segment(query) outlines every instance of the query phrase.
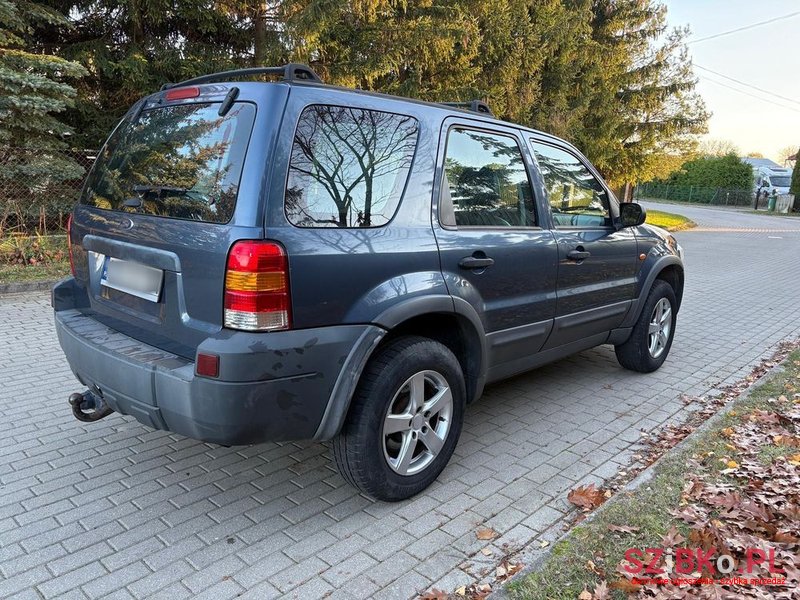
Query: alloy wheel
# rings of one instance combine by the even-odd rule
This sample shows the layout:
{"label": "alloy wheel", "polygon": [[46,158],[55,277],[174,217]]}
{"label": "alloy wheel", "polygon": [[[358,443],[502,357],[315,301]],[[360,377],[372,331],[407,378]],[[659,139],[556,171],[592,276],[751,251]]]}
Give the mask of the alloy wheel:
{"label": "alloy wheel", "polygon": [[453,412],[453,398],[451,389],[443,375],[433,370],[424,370],[413,375],[403,383],[393,397],[384,420],[381,435],[385,459],[393,471],[404,476],[413,475],[422,471],[431,464],[443,447],[451,427]]}

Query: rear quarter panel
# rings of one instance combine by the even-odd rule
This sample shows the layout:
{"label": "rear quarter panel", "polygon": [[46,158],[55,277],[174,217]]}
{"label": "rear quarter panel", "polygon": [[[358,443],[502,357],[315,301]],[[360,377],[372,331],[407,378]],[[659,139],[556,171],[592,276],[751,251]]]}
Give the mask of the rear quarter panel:
{"label": "rear quarter panel", "polygon": [[[438,250],[431,226],[431,202],[438,130],[441,122],[439,111],[422,105],[330,88],[294,85],[291,92],[271,167],[269,203],[266,214],[266,238],[280,241],[288,251],[294,326],[298,328],[340,324],[375,322],[382,313],[399,303],[423,296],[447,294],[440,268]],[[284,201],[290,155],[297,121],[305,106],[323,104],[375,110],[414,117],[418,123],[418,140],[405,191],[397,212],[387,225],[373,228],[303,228],[292,225],[285,216]]]}

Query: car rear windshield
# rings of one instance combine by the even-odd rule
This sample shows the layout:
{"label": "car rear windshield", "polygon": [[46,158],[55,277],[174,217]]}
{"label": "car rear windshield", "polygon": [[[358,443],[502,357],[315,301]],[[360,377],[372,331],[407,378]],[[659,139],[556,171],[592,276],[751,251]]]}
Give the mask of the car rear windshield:
{"label": "car rear windshield", "polygon": [[98,208],[209,222],[224,223],[230,220],[234,210],[242,167],[255,115],[255,106],[249,103],[237,103],[223,116],[218,115],[220,103],[176,105],[143,111],[134,121],[130,117],[119,125],[103,148],[89,176],[81,202]]}

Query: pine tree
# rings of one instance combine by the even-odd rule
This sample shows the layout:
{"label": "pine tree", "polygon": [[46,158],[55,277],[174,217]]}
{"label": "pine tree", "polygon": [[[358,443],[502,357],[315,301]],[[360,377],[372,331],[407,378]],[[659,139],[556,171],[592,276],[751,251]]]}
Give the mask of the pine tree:
{"label": "pine tree", "polygon": [[72,105],[75,91],[67,82],[85,73],[80,65],[43,52],[35,53],[28,50],[32,37],[42,25],[68,26],[67,19],[38,2],[0,0],[0,224],[4,227],[10,223],[20,225],[36,222],[43,208],[49,214],[62,214],[71,210],[75,194],[55,191],[62,182],[78,178],[83,174],[83,169],[66,151],[68,146],[66,140],[72,129],[56,116]]}
{"label": "pine tree", "polygon": [[[73,104],[75,90],[66,81],[82,76],[85,71],[80,65],[56,56],[28,51],[29,41],[38,26],[47,25],[64,27],[69,24],[62,15],[38,2],[0,0],[0,178],[6,182],[0,184],[3,189],[13,189],[30,191],[47,184],[77,178],[83,173],[83,169],[62,151],[67,148],[65,137],[73,131],[55,116]],[[5,204],[15,199],[3,198]]]}
{"label": "pine tree", "polygon": [[78,101],[75,109],[68,112],[67,117],[75,130],[76,143],[88,148],[98,148],[127,109],[142,96],[157,91],[165,82],[175,82],[206,73],[263,63],[278,53],[264,45],[269,36],[262,37],[256,58],[255,37],[256,23],[267,25],[272,3],[253,0],[222,0],[210,4],[187,0],[122,0],[116,3],[105,0],[53,0],[61,12],[73,15],[73,27],[67,30],[59,27],[48,28],[37,39],[40,48],[56,48],[59,55],[87,66],[89,74],[78,84]]}
{"label": "pine tree", "polygon": [[703,130],[707,113],[694,91],[695,83],[683,41],[686,31],[666,32],[665,7],[659,0],[367,0],[220,0],[210,5],[189,0],[49,0],[63,12],[75,15],[73,31],[53,30],[39,40],[42,48],[57,48],[60,55],[87,65],[91,73],[80,84],[78,106],[67,115],[79,138],[87,147],[97,147],[127,108],[143,95],[157,90],[162,83],[229,68],[296,61],[309,64],[329,83],[436,101],[486,99],[497,116],[551,132],[575,142],[614,184],[658,177],[694,144],[693,135]]}
{"label": "pine tree", "polygon": [[684,41],[687,31],[683,29],[666,30],[666,5],[654,0],[593,0],[591,8],[591,38],[580,58],[581,93],[591,97],[588,106],[571,136],[595,163],[613,185],[651,179],[656,176],[665,175],[659,167],[662,157],[685,154],[696,145],[695,134],[704,132],[708,114],[701,99],[695,92],[695,80]]}

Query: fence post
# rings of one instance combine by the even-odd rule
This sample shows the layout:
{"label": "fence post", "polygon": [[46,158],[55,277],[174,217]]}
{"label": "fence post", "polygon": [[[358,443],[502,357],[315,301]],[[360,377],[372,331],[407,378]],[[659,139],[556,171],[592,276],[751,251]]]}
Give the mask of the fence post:
{"label": "fence post", "polygon": [[688,202],[692,202],[692,192],[693,186],[690,185],[689,187]]}

